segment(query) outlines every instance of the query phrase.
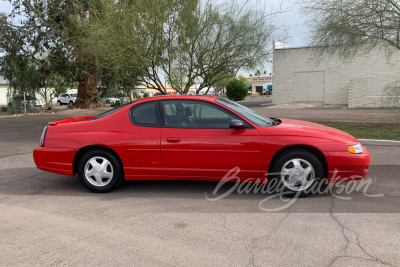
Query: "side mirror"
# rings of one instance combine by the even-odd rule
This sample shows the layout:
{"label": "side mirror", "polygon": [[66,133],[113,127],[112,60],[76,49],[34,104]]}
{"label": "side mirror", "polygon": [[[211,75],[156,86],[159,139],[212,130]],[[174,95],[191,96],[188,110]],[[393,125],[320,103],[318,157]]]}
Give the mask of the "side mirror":
{"label": "side mirror", "polygon": [[234,119],[232,119],[229,125],[230,128],[237,129],[244,129],[245,127],[245,126],[242,120]]}

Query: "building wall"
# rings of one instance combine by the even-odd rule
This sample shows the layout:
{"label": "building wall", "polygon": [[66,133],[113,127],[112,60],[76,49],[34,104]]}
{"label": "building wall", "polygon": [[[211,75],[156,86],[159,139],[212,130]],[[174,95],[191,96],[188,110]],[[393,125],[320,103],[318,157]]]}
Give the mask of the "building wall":
{"label": "building wall", "polygon": [[400,67],[400,51],[394,51],[389,60],[383,50],[376,48],[365,54],[360,54],[345,62],[337,56],[322,58],[318,61],[315,59],[317,52],[315,48],[294,48],[290,49],[274,49],[273,79],[274,91],[273,104],[291,103],[294,99],[294,74],[300,72],[314,72],[319,71],[324,72],[324,102],[327,104],[348,104],[349,108],[364,107],[381,107],[386,105],[384,93],[385,86],[390,83],[400,79],[399,71]]}
{"label": "building wall", "polygon": [[7,97],[8,85],[6,84],[0,84],[0,106],[6,106],[7,104]]}
{"label": "building wall", "polygon": [[272,80],[272,77],[268,76],[269,77],[251,77],[247,78],[247,83],[252,85],[252,92],[253,94],[256,93],[256,87],[259,86],[263,86],[265,84],[271,84]]}

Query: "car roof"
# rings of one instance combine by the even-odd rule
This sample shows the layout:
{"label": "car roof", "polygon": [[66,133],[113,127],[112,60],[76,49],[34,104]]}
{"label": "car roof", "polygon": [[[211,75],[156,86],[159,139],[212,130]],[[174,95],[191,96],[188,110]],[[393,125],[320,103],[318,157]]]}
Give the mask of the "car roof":
{"label": "car roof", "polygon": [[158,100],[171,100],[175,99],[184,100],[201,100],[211,102],[212,102],[221,97],[215,96],[199,96],[181,95],[160,95],[158,96],[148,97],[137,100],[137,102],[147,101]]}

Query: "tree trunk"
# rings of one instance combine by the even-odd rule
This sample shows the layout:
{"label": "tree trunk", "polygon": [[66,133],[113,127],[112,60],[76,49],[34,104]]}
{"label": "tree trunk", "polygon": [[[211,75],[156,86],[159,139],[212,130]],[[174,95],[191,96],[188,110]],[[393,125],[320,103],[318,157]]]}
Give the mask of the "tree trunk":
{"label": "tree trunk", "polygon": [[97,90],[97,69],[94,65],[89,73],[89,77],[87,78],[83,78],[79,79],[78,92],[77,98],[74,107],[79,108],[89,108],[92,101],[92,97]]}

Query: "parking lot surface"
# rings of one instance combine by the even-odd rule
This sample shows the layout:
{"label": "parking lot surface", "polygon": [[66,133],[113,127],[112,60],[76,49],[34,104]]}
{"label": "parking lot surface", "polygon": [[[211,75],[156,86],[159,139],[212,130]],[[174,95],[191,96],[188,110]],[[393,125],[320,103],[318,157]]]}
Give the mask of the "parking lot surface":
{"label": "parking lot surface", "polygon": [[118,189],[108,194],[94,194],[86,191],[77,178],[48,173],[36,169],[32,157],[32,149],[38,145],[42,130],[48,121],[61,118],[66,115],[46,115],[0,118],[0,263],[5,266],[50,265],[79,265],[102,266],[132,265],[139,266],[283,266],[399,266],[400,258],[400,142],[364,142],[373,159],[368,177],[372,182],[366,192],[361,191],[336,195],[329,193],[299,199],[287,208],[282,208],[288,202],[261,192],[245,194],[234,193],[219,201],[210,201],[217,183],[194,181],[140,181],[126,182]]}

